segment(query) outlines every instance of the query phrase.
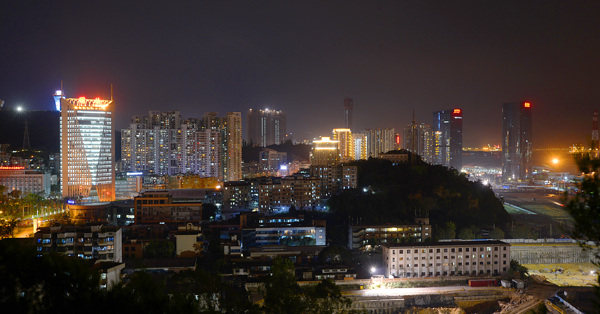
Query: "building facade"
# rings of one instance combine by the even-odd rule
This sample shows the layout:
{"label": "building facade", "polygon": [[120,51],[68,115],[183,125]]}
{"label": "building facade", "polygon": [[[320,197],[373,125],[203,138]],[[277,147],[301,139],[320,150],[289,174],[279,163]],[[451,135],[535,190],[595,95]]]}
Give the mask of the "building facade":
{"label": "building facade", "polygon": [[517,102],[513,103],[505,103],[502,108],[503,116],[502,151],[502,180],[505,182],[516,182],[530,179],[532,175],[532,131],[531,108],[531,103],[527,102]]}
{"label": "building facade", "polygon": [[310,156],[311,166],[320,166],[337,165],[341,162],[341,157],[339,147],[340,142],[335,140],[331,140],[330,137],[323,137],[319,140],[314,140],[313,145]]}
{"label": "building facade", "polygon": [[380,249],[382,244],[386,244],[394,245],[403,242],[422,242],[431,237],[431,227],[427,218],[425,224],[399,225],[360,225],[348,226],[348,248],[351,250],[360,250],[367,251]]}
{"label": "building facade", "polygon": [[285,142],[286,128],[286,116],[285,112],[280,110],[260,109],[249,109],[247,113],[247,129],[248,143],[252,146],[258,146],[265,147],[271,145],[283,144]]}
{"label": "building facade", "polygon": [[366,153],[368,157],[377,158],[381,154],[396,149],[395,136],[395,131],[392,127],[392,129],[369,129],[362,132],[365,136],[365,142],[367,149]]}
{"label": "building facade", "polygon": [[182,120],[178,111],[166,112],[150,111],[148,116],[141,117],[134,116],[128,129],[123,129],[121,134],[122,166],[124,171],[137,172],[160,175],[195,174],[205,177],[213,177],[223,181],[237,180],[241,178],[241,157],[242,135],[241,112],[229,112],[223,117],[218,117],[215,112],[208,113],[200,119],[194,119]]}
{"label": "building facade", "polygon": [[0,185],[5,187],[4,193],[9,193],[16,190],[21,191],[23,196],[30,194],[38,194],[49,197],[51,185],[51,174],[35,170],[27,170],[22,166],[0,166]]}
{"label": "building facade", "polygon": [[339,142],[340,160],[342,163],[355,160],[355,153],[354,142],[351,130],[347,128],[343,129],[333,129],[333,140]]}
{"label": "building facade", "polygon": [[158,223],[170,223],[193,222],[198,222],[202,220],[202,201],[196,201],[174,200],[170,191],[147,191],[134,198],[135,220],[135,224]]}
{"label": "building facade", "polygon": [[459,171],[462,169],[462,110],[457,108],[453,109],[438,111],[433,113],[433,121],[432,128],[434,133],[432,159],[431,163],[453,168]]}
{"label": "building facade", "polygon": [[97,225],[98,226],[70,226],[48,227],[41,227],[35,236],[38,255],[46,254],[54,252],[59,254],[87,259],[96,259],[102,261],[122,262],[122,231],[121,227]]}
{"label": "building facade", "polygon": [[115,168],[114,159],[115,151],[113,135],[113,100],[88,99],[82,98],[61,98],[60,138],[61,162],[60,170],[61,174],[61,189],[63,198],[75,198],[83,200],[100,201],[113,201],[115,197]]}
{"label": "building facade", "polygon": [[403,148],[417,155],[421,156],[422,160],[428,162],[432,162],[433,158],[433,142],[434,136],[433,131],[430,125],[425,123],[415,123],[414,121],[404,129],[403,136],[404,136],[403,143],[404,141]]}
{"label": "building facade", "polygon": [[510,244],[500,241],[453,241],[449,242],[427,243],[382,244],[382,254],[386,278],[391,276],[402,278],[453,276],[497,276],[509,270],[510,266]]}

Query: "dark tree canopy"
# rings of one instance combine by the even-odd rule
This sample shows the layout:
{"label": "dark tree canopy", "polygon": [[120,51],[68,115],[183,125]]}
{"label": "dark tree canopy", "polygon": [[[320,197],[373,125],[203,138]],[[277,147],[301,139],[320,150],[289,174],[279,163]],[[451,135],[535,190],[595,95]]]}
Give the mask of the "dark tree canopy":
{"label": "dark tree canopy", "polygon": [[[510,223],[510,217],[492,190],[479,182],[469,181],[465,176],[443,166],[431,165],[418,161],[412,164],[393,164],[388,160],[372,159],[352,163],[358,167],[358,189],[345,191],[329,200],[331,210],[349,223],[360,224],[414,223],[414,217],[429,217],[432,225],[443,226],[446,222],[453,221],[458,231],[473,225],[481,227]],[[366,193],[362,188],[370,188]]]}

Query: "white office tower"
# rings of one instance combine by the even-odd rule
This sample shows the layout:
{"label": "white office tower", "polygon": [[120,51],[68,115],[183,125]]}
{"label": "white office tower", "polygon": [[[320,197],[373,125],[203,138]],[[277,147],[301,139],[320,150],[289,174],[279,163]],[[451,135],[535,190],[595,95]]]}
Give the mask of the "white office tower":
{"label": "white office tower", "polygon": [[81,201],[113,201],[115,197],[115,173],[114,158],[115,152],[113,136],[112,113],[113,100],[89,99],[82,98],[60,98],[61,109],[60,132],[61,160],[60,164],[61,178],[61,190],[63,198],[70,198]]}

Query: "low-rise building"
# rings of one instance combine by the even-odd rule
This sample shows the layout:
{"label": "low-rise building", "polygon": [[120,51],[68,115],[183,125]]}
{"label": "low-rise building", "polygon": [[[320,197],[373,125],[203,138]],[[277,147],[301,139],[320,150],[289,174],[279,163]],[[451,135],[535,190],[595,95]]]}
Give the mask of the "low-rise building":
{"label": "low-rise building", "polygon": [[24,166],[0,166],[0,185],[5,186],[5,193],[9,193],[15,190],[21,191],[23,196],[30,194],[41,194],[47,197],[50,193],[51,185],[51,174],[35,170],[26,170]]}
{"label": "low-rise building", "polygon": [[120,227],[99,225],[97,226],[71,226],[45,227],[41,227],[35,235],[37,250],[38,254],[45,254],[53,252],[69,256],[73,256],[85,259],[95,259],[103,261],[122,262],[122,230]]}
{"label": "low-rise building", "polygon": [[100,274],[100,288],[106,290],[111,289],[115,285],[120,283],[122,278],[122,271],[125,267],[125,263],[113,262],[98,262],[93,265],[92,269],[98,270]]}
{"label": "low-rise building", "polygon": [[184,200],[174,199],[172,195],[169,191],[159,190],[154,191],[147,191],[142,193],[134,199],[135,215],[135,224],[154,223],[189,222],[199,222],[202,218],[202,201],[198,200]]}
{"label": "low-rise building", "polygon": [[382,254],[385,276],[405,278],[451,276],[482,276],[499,275],[506,272],[510,267],[510,244],[500,241],[448,241],[450,242],[391,244],[382,244]]}
{"label": "low-rise building", "polygon": [[391,245],[408,242],[422,242],[431,237],[431,226],[428,219],[420,221],[421,223],[406,225],[356,225],[348,227],[348,248],[351,250],[360,250],[367,251],[380,249],[382,244],[387,243]]}

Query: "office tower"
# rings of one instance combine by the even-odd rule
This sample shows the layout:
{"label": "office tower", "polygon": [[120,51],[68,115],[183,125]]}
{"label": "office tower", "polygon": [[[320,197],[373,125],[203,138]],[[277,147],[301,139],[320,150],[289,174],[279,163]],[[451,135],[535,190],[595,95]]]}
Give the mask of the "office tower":
{"label": "office tower", "polygon": [[261,109],[257,110],[253,109],[249,109],[247,113],[247,131],[248,143],[252,146],[258,146],[265,147],[271,145],[281,144],[285,142],[286,128],[286,115],[284,111],[279,110]]}
{"label": "office tower", "polygon": [[225,166],[223,178],[225,182],[230,181],[242,180],[242,120],[240,112],[228,112],[224,120],[225,139],[226,146],[225,159]]}
{"label": "office tower", "polygon": [[365,160],[368,158],[367,149],[367,144],[366,135],[363,133],[356,133],[358,134],[353,134],[355,156],[355,160]]}
{"label": "office tower", "polygon": [[395,149],[395,131],[392,127],[392,129],[368,129],[362,132],[366,136],[367,152],[367,158],[370,157],[377,158],[381,154]]}
{"label": "office tower", "polygon": [[333,140],[339,142],[339,149],[341,158],[341,162],[346,162],[350,161],[355,160],[355,156],[354,145],[353,137],[350,129],[344,128],[346,129],[333,129]]}
{"label": "office tower", "polygon": [[61,189],[63,198],[74,198],[92,201],[113,201],[115,197],[115,171],[114,160],[115,150],[113,137],[112,110],[113,100],[87,99],[82,97],[77,99],[69,98],[61,98],[60,138],[61,162]]}
{"label": "office tower", "polygon": [[442,165],[456,169],[459,171],[462,169],[462,109],[450,109],[434,112],[433,115],[433,123],[432,127],[434,132],[434,154],[432,163]]}
{"label": "office tower", "polygon": [[422,157],[422,161],[431,162],[433,158],[432,157],[434,134],[429,124],[423,123],[417,123],[414,121],[410,125],[406,126],[404,130],[404,149],[408,150]]}
{"label": "office tower", "polygon": [[531,161],[532,155],[532,136],[531,105],[529,102],[516,102],[512,103],[505,103],[502,108],[503,116],[502,151],[502,180],[505,182],[525,181],[531,178],[532,170],[532,165]]}
{"label": "office tower", "polygon": [[339,141],[331,140],[330,137],[322,137],[321,140],[313,140],[313,146],[310,157],[311,161],[311,166],[321,166],[336,165],[340,163]]}
{"label": "office tower", "polygon": [[353,99],[351,98],[345,98],[344,101],[344,128],[349,129],[351,130],[353,126]]}

